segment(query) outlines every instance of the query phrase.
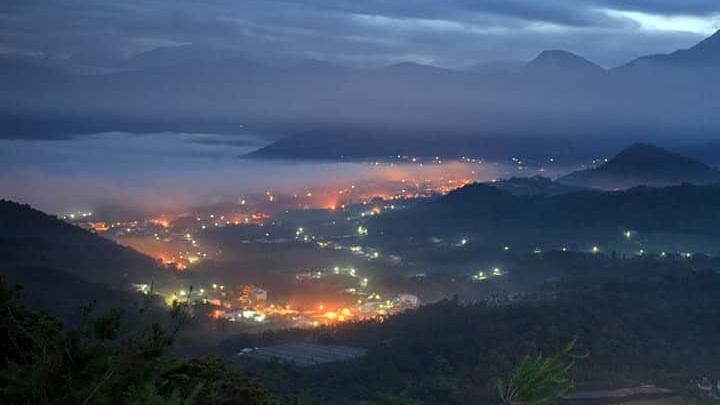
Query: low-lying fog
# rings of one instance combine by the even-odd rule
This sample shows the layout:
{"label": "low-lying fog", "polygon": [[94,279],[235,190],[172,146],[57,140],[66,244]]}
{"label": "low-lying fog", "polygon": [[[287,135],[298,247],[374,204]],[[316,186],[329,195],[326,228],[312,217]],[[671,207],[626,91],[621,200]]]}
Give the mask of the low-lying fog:
{"label": "low-lying fog", "polygon": [[437,179],[450,176],[461,176],[479,181],[488,181],[497,177],[543,174],[531,168],[521,173],[503,164],[454,162],[438,164],[382,164],[376,166],[369,163],[351,162],[291,162],[248,160],[238,157],[269,143],[261,136],[249,133],[230,136],[208,134],[158,133],[141,134],[109,132],[63,140],[0,140],[0,197],[31,204],[42,210],[56,213],[117,207],[152,213],[183,209],[193,205],[235,200],[245,194],[271,190],[275,193],[304,191],[311,187],[346,185],[352,182],[409,179]]}

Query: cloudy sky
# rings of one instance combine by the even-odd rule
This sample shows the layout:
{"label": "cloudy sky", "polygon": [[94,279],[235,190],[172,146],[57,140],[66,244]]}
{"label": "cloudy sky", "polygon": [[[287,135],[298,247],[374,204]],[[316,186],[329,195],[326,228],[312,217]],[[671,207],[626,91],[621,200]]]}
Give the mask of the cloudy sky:
{"label": "cloudy sky", "polygon": [[0,4],[0,53],[65,60],[89,64],[108,64],[154,48],[192,44],[198,47],[220,48],[268,59],[316,58],[354,65],[379,65],[408,60],[448,67],[461,67],[488,61],[530,59],[543,49],[565,49],[577,53],[605,66],[613,66],[644,54],[666,52],[689,46],[720,29],[720,1],[716,0],[71,0],[3,0]]}

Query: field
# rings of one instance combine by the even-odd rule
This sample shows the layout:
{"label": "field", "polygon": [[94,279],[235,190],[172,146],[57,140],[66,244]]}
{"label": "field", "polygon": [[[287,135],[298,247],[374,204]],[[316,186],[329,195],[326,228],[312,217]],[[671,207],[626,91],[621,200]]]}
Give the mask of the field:
{"label": "field", "polygon": [[293,362],[298,366],[310,366],[325,363],[357,358],[365,354],[366,349],[346,346],[332,345],[324,345],[304,343],[291,343],[287,344],[280,344],[259,348],[247,353],[239,353],[240,356],[247,357],[259,360],[270,360],[277,359],[288,362]]}

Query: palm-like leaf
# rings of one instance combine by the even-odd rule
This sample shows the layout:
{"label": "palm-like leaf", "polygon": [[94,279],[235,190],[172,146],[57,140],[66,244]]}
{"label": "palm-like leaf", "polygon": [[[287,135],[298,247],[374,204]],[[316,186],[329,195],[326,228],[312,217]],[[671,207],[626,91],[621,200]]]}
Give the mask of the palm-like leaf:
{"label": "palm-like leaf", "polygon": [[507,383],[500,378],[497,382],[497,390],[503,405],[545,405],[569,393],[574,387],[572,380],[568,376],[570,370],[578,359],[587,357],[587,353],[582,354],[575,351],[576,340],[574,340],[550,357],[543,357],[541,353],[535,357],[527,356],[522,361],[513,371],[511,376]]}

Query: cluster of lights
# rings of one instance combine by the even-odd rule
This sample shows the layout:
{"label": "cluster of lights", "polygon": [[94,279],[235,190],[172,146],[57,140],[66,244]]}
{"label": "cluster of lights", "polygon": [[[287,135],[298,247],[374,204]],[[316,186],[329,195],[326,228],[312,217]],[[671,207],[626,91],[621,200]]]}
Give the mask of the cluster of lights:
{"label": "cluster of lights", "polygon": [[472,280],[475,281],[483,281],[488,280],[489,276],[498,277],[503,276],[504,272],[499,268],[495,266],[490,272],[480,271],[472,275]]}
{"label": "cluster of lights", "polygon": [[88,211],[89,212],[77,211],[79,212],[75,212],[62,215],[61,218],[64,220],[69,220],[82,219],[92,217],[93,213]]}

